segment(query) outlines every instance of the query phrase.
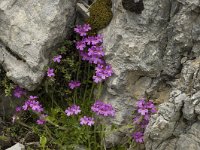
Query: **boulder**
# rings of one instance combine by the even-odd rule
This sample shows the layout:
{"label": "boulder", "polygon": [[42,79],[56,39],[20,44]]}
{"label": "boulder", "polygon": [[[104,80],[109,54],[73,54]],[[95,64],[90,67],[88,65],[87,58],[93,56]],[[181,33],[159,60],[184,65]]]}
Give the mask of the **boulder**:
{"label": "boulder", "polygon": [[29,90],[34,90],[41,81],[43,77],[45,72],[44,68],[48,63],[49,56],[49,52],[53,50],[57,45],[63,41],[66,36],[70,31],[74,22],[75,14],[75,5],[76,1],[74,0],[62,1],[64,0],[33,0],[31,1],[27,0],[23,1],[11,0],[1,0],[0,5],[0,63],[6,71],[7,75],[12,81]]}

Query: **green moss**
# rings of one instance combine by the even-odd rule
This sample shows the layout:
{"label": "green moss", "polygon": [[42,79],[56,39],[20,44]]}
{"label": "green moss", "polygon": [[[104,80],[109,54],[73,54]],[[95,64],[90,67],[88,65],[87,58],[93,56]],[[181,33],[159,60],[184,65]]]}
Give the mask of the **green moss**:
{"label": "green moss", "polygon": [[90,24],[93,30],[93,32],[97,32],[101,29],[105,28],[110,22],[113,16],[111,9],[112,5],[112,1],[110,0],[98,0],[93,4],[92,4],[89,10],[90,12],[90,16],[87,20],[86,22]]}

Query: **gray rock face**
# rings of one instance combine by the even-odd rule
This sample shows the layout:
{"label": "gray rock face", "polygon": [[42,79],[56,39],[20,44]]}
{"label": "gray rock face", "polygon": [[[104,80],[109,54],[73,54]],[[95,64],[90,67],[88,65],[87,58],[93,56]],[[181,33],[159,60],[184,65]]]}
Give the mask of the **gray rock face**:
{"label": "gray rock face", "polygon": [[[132,123],[132,119],[131,113],[135,108],[136,99],[144,97],[149,97],[158,103],[162,103],[159,107],[158,113],[153,116],[146,130],[145,137],[145,145],[147,150],[163,150],[186,149],[199,149],[200,140],[194,131],[198,129],[200,124],[198,120],[200,112],[199,96],[200,86],[200,76],[199,72],[200,66],[200,19],[199,15],[200,9],[200,2],[197,0],[192,1],[186,0],[177,0],[173,1],[167,0],[143,0],[145,8],[140,15],[123,9],[122,4],[122,0],[113,0],[113,11],[114,17],[110,24],[106,29],[102,30],[104,37],[104,44],[106,51],[107,62],[111,64],[115,74],[107,81],[104,93],[101,98],[111,103],[116,109],[116,117],[110,121],[119,125]],[[120,143],[120,138],[108,139],[109,143]],[[183,140],[188,141],[183,144]]]}
{"label": "gray rock face", "polygon": [[[184,63],[183,66],[180,77],[175,83],[176,84],[173,88],[173,91],[171,92],[169,101],[164,103],[159,106],[158,114],[154,115],[151,119],[150,123],[147,128],[145,133],[146,149],[151,150],[166,150],[166,145],[172,147],[168,150],[180,149],[181,150],[195,149],[194,150],[200,149],[199,143],[200,143],[199,133],[200,121],[199,123],[200,101],[200,89],[199,85],[200,77],[199,70],[200,72],[200,56],[194,60],[189,60]],[[160,128],[160,124],[166,124],[165,128]],[[177,142],[175,144],[171,143],[172,140]]]}
{"label": "gray rock face", "polygon": [[57,44],[63,40],[66,35],[70,30],[73,23],[75,12],[75,6],[76,1],[72,0],[65,1],[61,0],[42,0],[44,1],[36,0],[31,1],[27,0],[23,1],[11,0],[1,0],[0,3],[0,55],[0,64],[2,64],[7,73],[7,76],[12,80],[21,86],[29,90],[33,90],[40,82],[44,75],[44,67],[48,62],[48,54]]}

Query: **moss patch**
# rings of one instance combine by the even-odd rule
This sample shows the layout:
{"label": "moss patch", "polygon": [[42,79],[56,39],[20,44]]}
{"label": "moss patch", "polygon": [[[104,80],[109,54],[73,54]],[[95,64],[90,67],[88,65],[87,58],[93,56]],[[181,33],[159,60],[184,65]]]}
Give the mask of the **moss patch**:
{"label": "moss patch", "polygon": [[112,5],[112,1],[110,0],[98,0],[93,4],[92,4],[89,10],[90,12],[90,17],[85,21],[90,24],[93,30],[93,32],[97,32],[102,29],[106,27],[110,22],[113,16],[111,9]]}

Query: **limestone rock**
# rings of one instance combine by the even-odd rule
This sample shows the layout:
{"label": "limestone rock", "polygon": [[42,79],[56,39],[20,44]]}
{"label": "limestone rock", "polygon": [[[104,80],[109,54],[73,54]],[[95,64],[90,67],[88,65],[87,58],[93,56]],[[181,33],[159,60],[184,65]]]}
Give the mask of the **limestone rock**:
{"label": "limestone rock", "polygon": [[26,1],[8,0],[0,0],[0,44],[1,42],[0,51],[0,64],[2,64],[7,73],[7,76],[16,83],[25,88],[32,90],[39,84],[42,79],[44,75],[44,68],[48,63],[48,54],[56,47],[58,43],[62,41],[66,35],[70,30],[73,23],[74,18],[75,14],[75,6],[76,1],[72,0],[65,1],[61,0],[42,0],[44,1],[36,0],[31,1],[25,0]]}
{"label": "limestone rock", "polygon": [[[104,37],[104,45],[106,52],[106,61],[111,64],[115,73],[106,83],[105,91],[102,96],[102,99],[113,104],[116,109],[116,117],[111,119],[112,123],[119,125],[131,123],[131,115],[135,108],[136,100],[143,97],[149,97],[155,100],[158,104],[164,101],[159,107],[158,113],[152,117],[145,134],[145,145],[147,150],[165,150],[166,146],[168,149],[183,148],[179,145],[179,141],[186,137],[194,123],[200,119],[199,115],[200,111],[199,101],[200,81],[200,75],[199,71],[200,67],[200,35],[200,19],[199,15],[200,9],[200,4],[198,0],[191,1],[187,0],[177,0],[173,1],[163,0],[143,0],[145,9],[139,14],[125,10],[122,5],[122,0],[113,0],[113,19],[107,28],[102,30]],[[108,138],[107,142],[117,144],[121,142],[120,138]],[[191,138],[196,140],[191,147],[198,148],[195,142],[200,143],[200,141],[196,136]]]}
{"label": "limestone rock", "polygon": [[[165,144],[169,145],[172,147],[170,138],[172,138],[177,141],[175,145],[176,149],[180,150],[195,149],[199,149],[200,139],[198,133],[200,122],[198,121],[199,117],[200,91],[199,84],[200,57],[196,58],[198,59],[193,60],[189,60],[185,63],[183,68],[181,74],[180,78],[176,82],[176,86],[174,90],[179,89],[178,96],[171,93],[171,99],[167,102],[160,105],[159,108],[158,114],[154,115],[151,119],[150,123],[147,128],[145,133],[146,149],[149,150],[165,150]],[[160,120],[161,117],[164,117],[164,121],[168,123],[168,124],[172,124],[171,130],[159,130],[159,126],[163,121]],[[158,137],[154,137],[155,133]],[[164,111],[168,109],[170,111]],[[159,134],[162,135],[163,136],[159,136]]]}
{"label": "limestone rock", "polygon": [[13,146],[5,150],[25,150],[25,146],[19,143],[18,143]]}

